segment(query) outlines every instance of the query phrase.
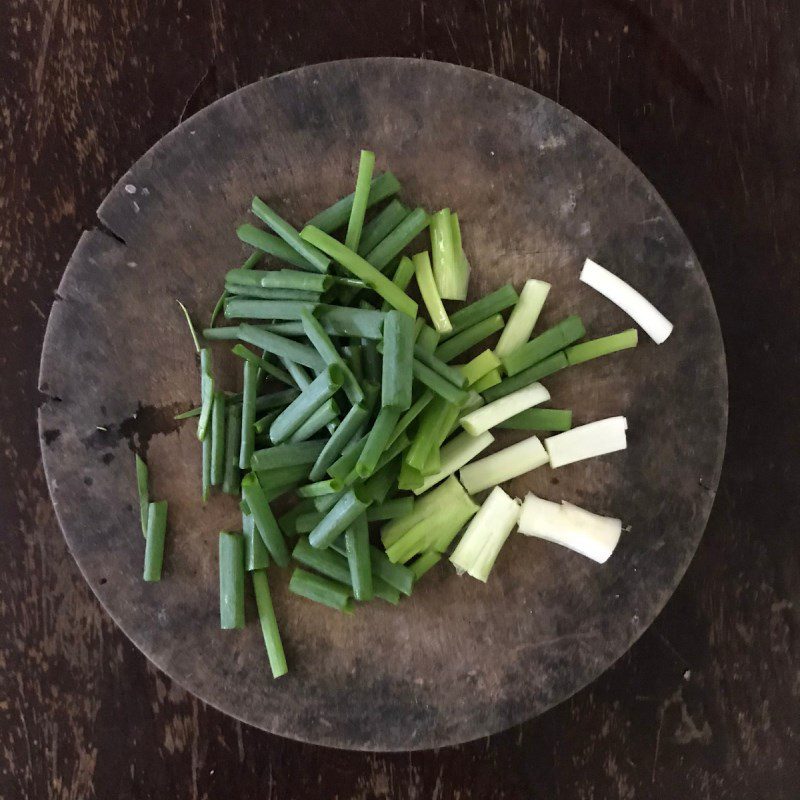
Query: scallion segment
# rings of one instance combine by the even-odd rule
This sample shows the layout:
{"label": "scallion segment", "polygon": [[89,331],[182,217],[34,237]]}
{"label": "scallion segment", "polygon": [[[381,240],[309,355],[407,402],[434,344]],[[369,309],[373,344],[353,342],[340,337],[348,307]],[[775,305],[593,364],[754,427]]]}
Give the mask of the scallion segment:
{"label": "scallion segment", "polygon": [[518,294],[511,284],[506,284],[497,290],[450,315],[450,319],[453,329],[450,335],[453,336],[495,315],[516,303],[518,299]]}
{"label": "scallion segment", "polygon": [[254,518],[256,526],[270,555],[277,565],[281,567],[287,566],[289,560],[288,551],[282,534],[261,486],[253,473],[249,473],[241,480],[242,495]]}
{"label": "scallion segment", "polygon": [[288,440],[291,436],[310,416],[342,387],[344,377],[344,373],[338,365],[333,364],[324,369],[301,394],[286,407],[271,425],[269,433],[271,441],[276,444],[280,444]]}
{"label": "scallion segment", "polygon": [[636,329],[629,329],[619,333],[580,343],[566,348],[564,353],[570,366],[594,359],[626,349],[636,347],[638,343],[638,333]]}
{"label": "scallion segment", "polygon": [[495,349],[496,355],[501,358],[509,355],[528,341],[535,326],[551,287],[547,282],[530,278],[525,284],[502,332]]}
{"label": "scallion segment", "polygon": [[351,596],[351,589],[346,585],[330,579],[296,568],[293,572],[289,584],[289,590],[293,593],[345,613],[352,613],[354,608]]}
{"label": "scallion segment", "polygon": [[355,190],[353,194],[353,201],[349,217],[345,240],[346,247],[358,252],[371,186],[371,182],[375,163],[375,153],[367,150],[361,151]]}
{"label": "scallion segment", "polygon": [[526,387],[479,408],[462,417],[461,422],[462,427],[473,436],[483,433],[516,415],[536,405],[546,402],[550,399],[550,392],[539,383],[534,383]]}
{"label": "scallion segment", "polygon": [[440,334],[446,334],[453,330],[438,290],[431,267],[430,258],[427,251],[423,251],[414,255],[412,259],[415,269],[415,274],[421,295],[434,327]]}
{"label": "scallion segment", "polygon": [[623,415],[600,420],[548,437],[544,443],[550,458],[551,467],[557,468],[577,461],[599,456],[625,449],[627,445],[626,435],[627,421]]}
{"label": "scallion segment", "polygon": [[577,315],[571,315],[534,339],[524,344],[501,359],[506,372],[509,377],[513,376],[539,363],[546,358],[563,349],[585,335],[585,330],[581,320]]}
{"label": "scallion segment", "polygon": [[538,438],[533,436],[477,461],[472,462],[462,467],[459,473],[460,480],[466,491],[471,495],[477,494],[485,489],[492,487],[542,466],[549,461],[548,453]]}
{"label": "scallion segment", "polygon": [[148,511],[143,576],[143,580],[147,582],[155,582],[160,581],[162,572],[164,546],[167,521],[167,501],[157,501],[149,503]]}
{"label": "scallion segment", "polygon": [[569,430],[572,426],[572,410],[531,408],[516,415],[499,424],[499,428],[518,430],[534,430],[559,432]]}
{"label": "scallion segment", "polygon": [[384,270],[390,262],[424,230],[428,227],[428,214],[423,208],[417,208],[412,211],[377,245],[365,257],[366,261],[379,271]]}
{"label": "scallion segment", "polygon": [[503,317],[497,313],[463,330],[447,339],[436,348],[435,356],[446,363],[450,361],[503,328]]}
{"label": "scallion segment", "polygon": [[244,542],[241,534],[222,530],[219,534],[218,552],[219,574],[220,623],[221,629],[239,629],[244,627],[245,620],[244,605]]}
{"label": "scallion segment", "polygon": [[565,354],[560,351],[512,377],[508,377],[496,385],[484,390],[483,397],[488,403],[508,395],[556,372],[567,367],[568,363]]}
{"label": "scallion segment", "polygon": [[260,258],[264,254],[271,255],[285,262],[304,270],[311,270],[315,269],[314,265],[280,237],[268,233],[250,224],[243,224],[237,228],[237,235],[241,241],[257,249]]}
{"label": "scallion segment", "polygon": [[288,670],[283,646],[271,598],[266,571],[262,570],[252,571],[252,579],[258,615],[273,678],[278,678],[286,674]]}
{"label": "scallion segment", "polygon": [[520,517],[520,502],[513,499],[499,487],[495,487],[467,527],[450,559],[458,571],[464,572],[481,581],[486,581],[501,549]]}
{"label": "scallion segment", "polygon": [[421,485],[413,490],[415,494],[419,495],[451,475],[471,461],[494,441],[492,433],[486,432],[474,437],[464,432],[443,446],[441,453],[441,467],[435,474],[425,477]]}
{"label": "scallion segment", "polygon": [[393,309],[387,313],[384,325],[384,343],[381,391],[381,405],[405,412],[412,404],[412,384],[413,380],[412,367],[414,353],[413,330],[413,321],[409,316]]}
{"label": "scallion segment", "polygon": [[142,458],[136,453],[135,458],[137,489],[140,511],[140,518],[142,533],[146,538],[149,508],[148,467]]}
{"label": "scallion segment", "polygon": [[360,255],[365,256],[390,233],[409,213],[408,209],[398,200],[394,199],[369,222],[364,225],[361,237],[357,251]]}
{"label": "scallion segment", "polygon": [[309,542],[314,548],[325,549],[342,533],[366,510],[368,504],[362,501],[356,490],[350,490],[342,496],[339,500],[309,534]]}
{"label": "scallion segment", "polygon": [[[346,224],[350,216],[354,200],[354,192],[341,199],[312,218],[308,224],[314,226],[327,233],[331,233]],[[399,182],[391,172],[388,171],[375,177],[371,181],[367,204],[368,208],[397,193],[401,187]]]}
{"label": "scallion segment", "polygon": [[[372,567],[370,559],[369,533],[366,516],[362,514],[345,530],[345,544],[347,561],[350,575],[350,581],[355,599],[361,601],[369,601],[373,595],[373,582]],[[324,553],[329,551],[316,551]]]}

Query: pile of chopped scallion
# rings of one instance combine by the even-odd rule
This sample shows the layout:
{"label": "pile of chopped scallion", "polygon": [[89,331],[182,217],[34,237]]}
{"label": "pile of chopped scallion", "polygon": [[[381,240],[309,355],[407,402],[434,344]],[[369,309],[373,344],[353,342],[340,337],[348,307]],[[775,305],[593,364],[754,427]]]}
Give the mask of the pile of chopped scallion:
{"label": "pile of chopped scallion", "polygon": [[[580,317],[573,315],[530,338],[551,286],[541,280],[529,279],[518,293],[509,283],[466,306],[470,267],[463,250],[458,216],[447,208],[432,214],[421,208],[409,209],[395,197],[401,185],[390,171],[373,176],[375,154],[362,150],[354,192],[313,217],[299,232],[256,196],[251,211],[268,229],[243,224],[236,233],[253,251],[242,266],[227,273],[222,295],[200,337],[183,306],[199,356],[201,406],[177,416],[196,419],[202,449],[202,500],[207,501],[212,486],[241,499],[241,531],[219,532],[220,627],[244,627],[244,577],[249,571],[273,676],[288,671],[268,586],[266,567],[292,568],[289,590],[344,613],[375,597],[396,605],[447,552],[456,570],[485,582],[502,546],[516,524],[522,533],[556,542],[602,563],[610,556],[620,537],[621,521],[529,495],[522,504],[498,485],[548,463],[553,468],[626,448],[626,418],[612,417],[573,428],[571,410],[540,407],[551,395],[539,381],[559,370],[637,345],[636,328],[588,341]],[[628,284],[587,258],[581,278],[625,310],[659,343],[670,334],[671,324]],[[137,455],[137,480],[146,546],[144,580],[160,580],[167,515],[166,502],[149,503],[146,466]],[[211,350],[200,341],[234,342],[231,352],[242,360],[242,392],[229,393],[215,381]],[[542,441],[534,435],[488,456],[495,428],[553,433]],[[427,228],[431,246],[408,257],[404,252]],[[414,279],[427,313],[427,321],[407,291]],[[456,361],[473,347],[481,352],[463,364]],[[215,327],[220,311],[231,324]],[[499,341],[491,348],[485,341],[499,331]],[[463,303],[448,312],[443,300]],[[273,502],[289,509],[276,517]],[[372,542],[370,523],[381,529]],[[266,269],[267,258],[281,265]]]}

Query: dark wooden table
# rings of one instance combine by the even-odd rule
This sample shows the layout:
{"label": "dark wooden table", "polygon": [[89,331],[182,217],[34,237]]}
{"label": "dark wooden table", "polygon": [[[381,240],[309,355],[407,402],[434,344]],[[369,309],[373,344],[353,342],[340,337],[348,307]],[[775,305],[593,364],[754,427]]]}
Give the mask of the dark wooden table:
{"label": "dark wooden table", "polygon": [[[598,0],[552,3],[473,0],[353,3],[170,2],[166,0],[51,0],[45,3],[6,0],[0,11],[0,265],[3,340],[0,349],[0,593],[0,797],[9,798],[273,797],[278,798],[675,798],[796,799],[800,790],[800,541],[797,534],[800,430],[800,201],[797,143],[800,133],[800,4]],[[38,354],[53,292],[80,231],[95,224],[94,210],[119,175],[147,148],[186,116],[244,83],[306,63],[367,55],[404,55],[457,62],[501,75],[555,98],[606,134],[642,169],[674,210],[704,265],[722,320],[730,371],[731,415],[725,468],[708,530],[689,572],[665,611],[629,654],[592,686],[538,719],[498,736],[452,749],[408,755],[367,755],[314,748],[247,728],[207,708],[156,672],[102,613],[66,549],[47,497],[36,432]]]}

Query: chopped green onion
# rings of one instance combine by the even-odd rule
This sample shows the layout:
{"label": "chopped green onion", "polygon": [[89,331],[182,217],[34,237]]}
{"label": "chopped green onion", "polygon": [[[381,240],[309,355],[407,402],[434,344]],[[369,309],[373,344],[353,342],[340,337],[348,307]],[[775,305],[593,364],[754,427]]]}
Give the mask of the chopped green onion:
{"label": "chopped green onion", "polygon": [[412,423],[434,398],[434,394],[429,390],[426,389],[408,410],[402,416],[399,420],[390,438],[388,445],[390,447],[408,428]]}
{"label": "chopped green onion", "polygon": [[565,431],[570,429],[572,425],[572,410],[531,408],[518,414],[499,424],[498,427],[507,429],[522,430]]}
{"label": "chopped green onion", "polygon": [[499,487],[495,487],[471,521],[450,559],[459,572],[465,572],[477,579],[485,582],[503,545],[520,518],[520,503],[510,497]]}
{"label": "chopped green onion", "polygon": [[294,382],[288,373],[275,366],[258,355],[242,344],[238,344],[233,347],[231,352],[235,355],[247,361],[254,363],[265,373],[290,386],[294,387]]}
{"label": "chopped green onion", "polygon": [[516,303],[518,299],[518,294],[510,284],[506,284],[495,291],[450,315],[450,319],[453,329],[450,335],[453,336],[491,317]]}
{"label": "chopped green onion", "polygon": [[253,586],[258,614],[270,666],[273,676],[276,679],[286,674],[288,670],[284,651],[271,598],[266,572],[262,570],[257,570],[252,573]]}
{"label": "chopped green onion", "polygon": [[269,563],[269,554],[257,529],[254,518],[246,503],[242,500],[242,530],[244,549],[244,557],[245,571],[252,571],[266,568]]}
{"label": "chopped green onion", "polygon": [[533,436],[477,461],[472,462],[461,468],[459,477],[466,491],[471,495],[477,494],[483,490],[512,479],[548,463],[549,459],[547,452],[537,437]]}
{"label": "chopped green onion", "polygon": [[446,334],[452,331],[452,326],[439,294],[432,270],[429,256],[427,251],[423,251],[414,255],[412,259],[414,266],[418,286],[434,327],[440,334]]}
{"label": "chopped green onion", "polygon": [[286,269],[274,270],[259,270],[243,268],[229,270],[226,274],[226,282],[248,286],[255,286],[268,289],[278,289],[304,291],[319,294],[331,288],[335,280],[332,276]]}
{"label": "chopped green onion", "polygon": [[242,415],[242,406],[232,403],[227,406],[227,416],[225,428],[225,444],[224,467],[222,485],[222,491],[228,494],[238,495],[240,488],[239,460],[241,443]]}
{"label": "chopped green onion", "polygon": [[638,333],[636,329],[629,329],[616,334],[588,341],[566,348],[564,352],[570,366],[607,355],[621,350],[636,347],[638,342]]}
{"label": "chopped green onion", "polygon": [[321,252],[311,244],[301,238],[296,230],[284,220],[258,197],[254,197],[251,206],[253,213],[269,226],[279,236],[318,271],[325,274],[328,270],[330,260]]}
{"label": "chopped green onion", "polygon": [[160,582],[163,563],[163,556],[167,519],[167,501],[158,501],[149,503],[148,510],[143,576],[143,580],[147,582]]}
{"label": "chopped green onion", "polygon": [[361,152],[356,184],[345,239],[346,246],[352,250],[357,251],[360,243],[365,214],[371,187],[372,174],[374,169],[375,159],[374,151],[362,150]]}
{"label": "chopped green onion", "polygon": [[240,629],[244,627],[245,620],[244,603],[244,542],[241,534],[222,531],[219,534],[219,587],[220,609],[220,628],[225,629]]}
{"label": "chopped green onion", "polygon": [[322,231],[312,226],[306,226],[301,233],[303,240],[311,243],[336,261],[343,267],[362,280],[392,306],[414,318],[417,311],[417,304],[371,264],[341,243]]}
{"label": "chopped green onion", "polygon": [[587,257],[580,275],[580,280],[587,284],[602,294],[628,314],[634,321],[638,323],[657,344],[663,343],[671,334],[673,326],[657,309],[638,292],[620,278]]}
{"label": "chopped green onion", "polygon": [[433,328],[424,323],[420,317],[418,320],[421,324],[415,340],[415,346],[420,348],[426,354],[433,354],[440,341],[441,334]]}
{"label": "chopped green onion", "polygon": [[413,359],[412,369],[414,377],[429,389],[449,402],[456,405],[460,405],[466,401],[468,394],[467,392],[455,386],[432,369],[424,364],[416,358]]}
{"label": "chopped green onion", "polygon": [[417,208],[412,211],[377,245],[365,256],[366,261],[379,271],[385,269],[387,265],[429,225],[429,219],[426,211],[421,208]]}
{"label": "chopped green onion", "polygon": [[605,563],[613,552],[621,537],[622,523],[619,519],[600,516],[563,501],[559,504],[539,498],[532,494],[528,494],[524,501],[519,522],[519,531],[525,535],[538,537],[564,546],[599,563]]}
{"label": "chopped green onion", "polygon": [[362,480],[373,474],[380,458],[385,451],[389,440],[401,414],[401,410],[388,406],[383,406],[378,414],[370,430],[364,447],[360,454],[355,468],[358,475]]}
{"label": "chopped green onion", "polygon": [[503,327],[503,318],[499,313],[485,319],[447,339],[436,349],[435,355],[444,362],[449,362]]}
{"label": "chopped green onion", "polygon": [[413,511],[414,502],[414,498],[407,496],[406,497],[396,498],[377,505],[371,506],[367,511],[366,519],[369,521],[379,521],[388,520],[407,515]]}
{"label": "chopped green onion", "polygon": [[287,567],[289,558],[285,542],[265,495],[264,491],[253,473],[249,473],[241,481],[242,495],[254,518],[256,526],[271,557],[279,567]]}
{"label": "chopped green onion", "polygon": [[[453,228],[449,209],[445,208],[431,216],[430,225],[431,250],[433,255],[433,270],[431,278],[435,277],[436,296],[446,299],[461,299],[461,286],[457,272],[457,257],[454,249],[453,234]],[[460,263],[460,249],[458,259]]]}
{"label": "chopped green onion", "polygon": [[394,199],[368,223],[364,225],[359,246],[356,251],[364,257],[397,226],[409,213],[408,209],[398,200]]}
{"label": "chopped green onion", "polygon": [[140,518],[142,533],[146,538],[149,509],[148,478],[148,467],[141,457],[136,452],[135,457],[137,488],[140,510]]}
{"label": "chopped green onion", "polygon": [[625,449],[627,445],[626,437],[627,421],[624,416],[617,416],[596,421],[547,438],[544,443],[549,455],[551,466],[557,468],[577,461],[610,453]]}
{"label": "chopped green onion", "polygon": [[370,405],[363,403],[353,406],[319,453],[310,472],[309,477],[315,481],[319,481],[341,453],[346,445],[353,440],[354,435],[368,418],[370,413]]}
{"label": "chopped green onion", "polygon": [[585,329],[579,316],[572,315],[520,347],[501,359],[508,377],[513,376],[539,363],[546,358],[563,349],[585,335]]}
{"label": "chopped green onion", "polygon": [[210,481],[212,486],[221,485],[224,475],[225,440],[226,399],[223,392],[214,392],[211,419],[211,468]]}
{"label": "chopped green onion", "polygon": [[458,213],[450,213],[450,220],[452,232],[453,255],[454,263],[452,283],[452,298],[448,294],[447,299],[464,301],[467,296],[471,268],[462,247],[462,240]]}
{"label": "chopped green onion", "polygon": [[289,584],[290,591],[306,598],[345,613],[353,613],[353,602],[351,598],[351,590],[348,586],[321,576],[296,568],[293,572]]}
{"label": "chopped green onion", "polygon": [[[238,284],[226,283],[225,288],[227,296],[225,301],[226,317],[230,318],[235,317],[263,319],[272,319],[272,316],[263,316],[269,307],[262,303],[268,302],[274,303],[272,307],[278,311],[275,316],[276,319],[295,319],[294,315],[284,307],[285,303],[303,302],[314,305],[320,302],[321,293],[317,292],[292,289],[266,288],[258,286],[247,286]],[[263,305],[253,313],[247,310],[237,314],[228,308],[233,301],[240,302],[259,300]]]}
{"label": "chopped green onion", "polygon": [[[317,215],[310,220],[308,224],[316,227],[325,232],[330,233],[347,223],[351,213],[355,193],[351,193]],[[367,203],[367,207],[371,207],[401,190],[400,184],[394,175],[388,171],[372,179]]]}
{"label": "chopped green onion", "polygon": [[229,319],[280,320],[293,320],[300,319],[303,312],[315,307],[314,302],[298,301],[252,299],[237,297],[232,297],[227,300],[225,307],[225,317]]}
{"label": "chopped green onion", "polygon": [[472,391],[479,393],[484,391],[501,383],[502,379],[501,374],[498,368],[493,369],[471,386]]}
{"label": "chopped green onion", "polygon": [[339,407],[332,398],[326,401],[311,414],[306,420],[289,438],[288,442],[300,442],[308,440],[314,436],[325,427],[339,418]]}
{"label": "chopped green onion", "polygon": [[[415,273],[415,269],[412,260],[404,255],[400,260],[393,277],[392,281],[400,290],[405,291],[409,284]],[[390,307],[388,302],[384,301],[381,309],[386,312]]]}
{"label": "chopped green onion", "polygon": [[524,285],[517,302],[502,332],[495,350],[496,354],[501,358],[509,355],[528,341],[538,319],[551,287],[547,282],[529,278]]}
{"label": "chopped green onion", "polygon": [[471,387],[487,374],[501,366],[500,360],[492,350],[487,349],[467,363],[458,367],[466,379],[469,386]]}
{"label": "chopped green onion", "polygon": [[382,372],[381,403],[383,407],[390,407],[405,412],[412,404],[412,365],[414,352],[413,333],[414,324],[410,317],[396,310],[387,312],[384,327],[384,347]]}
{"label": "chopped green onion", "polygon": [[342,496],[336,504],[315,527],[309,534],[309,542],[314,548],[325,549],[356,520],[356,518],[366,510],[367,504],[362,501],[355,490],[350,490]]}
{"label": "chopped green onion", "polygon": [[438,374],[453,385],[460,389],[465,389],[468,384],[467,379],[461,371],[457,367],[451,366],[443,362],[432,352],[418,344],[414,346],[414,354],[415,358]]}
{"label": "chopped green onion", "polygon": [[563,353],[559,352],[523,371],[512,377],[504,379],[498,384],[485,390],[483,394],[485,401],[491,402],[505,396],[569,366],[566,357]]}
{"label": "chopped green onion", "polygon": [[473,436],[477,435],[492,428],[510,418],[536,405],[546,402],[550,399],[550,394],[546,388],[539,383],[534,383],[502,398],[481,407],[464,416],[461,420],[462,427]]}
{"label": "chopped green onion", "polygon": [[[370,556],[369,533],[366,516],[362,514],[348,527],[344,535],[347,561],[349,569],[350,581],[355,599],[362,601],[369,601],[373,595],[373,577]],[[330,551],[315,551],[325,553]]]}
{"label": "chopped green onion", "polygon": [[237,228],[236,234],[240,240],[258,250],[259,260],[266,253],[302,269],[310,270],[315,269],[314,265],[280,237],[270,234],[250,224],[243,224]]}
{"label": "chopped green onion", "polygon": [[425,477],[421,485],[413,490],[416,495],[422,494],[435,485],[451,475],[472,460],[495,440],[491,433],[486,432],[474,437],[464,432],[446,444],[441,451],[441,467],[437,473]]}
{"label": "chopped green onion", "polygon": [[360,403],[364,398],[364,394],[358,382],[349,367],[344,361],[318,320],[313,316],[309,310],[304,310],[301,314],[301,319],[306,336],[329,367],[335,367],[341,372],[342,386],[348,398],[352,404]]}
{"label": "chopped green onion", "polygon": [[343,383],[343,373],[338,365],[333,364],[324,369],[300,395],[285,408],[272,424],[269,434],[273,443],[278,444],[287,441],[292,434],[321,406],[336,393]]}
{"label": "chopped green onion", "polygon": [[269,352],[280,358],[285,358],[308,367],[318,372],[322,371],[325,366],[324,362],[314,349],[307,346],[249,324],[244,323],[239,326],[239,339]]}
{"label": "chopped green onion", "polygon": [[442,555],[434,551],[428,551],[421,554],[411,562],[408,566],[414,575],[415,584],[417,582],[441,560]]}

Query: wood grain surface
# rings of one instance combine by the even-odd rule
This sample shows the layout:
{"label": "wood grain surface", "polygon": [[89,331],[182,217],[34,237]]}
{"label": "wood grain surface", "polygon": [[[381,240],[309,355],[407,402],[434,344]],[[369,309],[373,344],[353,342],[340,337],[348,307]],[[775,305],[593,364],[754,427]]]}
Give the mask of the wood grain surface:
{"label": "wood grain surface", "polygon": [[[300,3],[269,9],[256,2],[171,3],[124,0],[116,5],[64,0],[39,3],[11,0],[0,9],[0,267],[4,331],[0,401],[2,560],[0,564],[0,795],[5,798],[115,798],[254,796],[281,798],[795,798],[800,784],[800,644],[798,640],[800,569],[796,532],[798,467],[799,191],[796,144],[800,130],[797,4],[589,2]],[[730,376],[731,412],[726,463],[707,534],[686,577],[662,615],[629,654],[592,686],[532,723],[470,745],[409,755],[361,755],[296,744],[238,724],[195,701],[147,665],[91,598],[56,526],[40,467],[35,420],[38,353],[53,293],[80,232],[94,223],[94,209],[127,166],[182,118],[240,85],[308,62],[368,55],[405,55],[453,61],[502,75],[560,101],[607,135],[643,170],[676,214],[706,270],[723,326]]]}

